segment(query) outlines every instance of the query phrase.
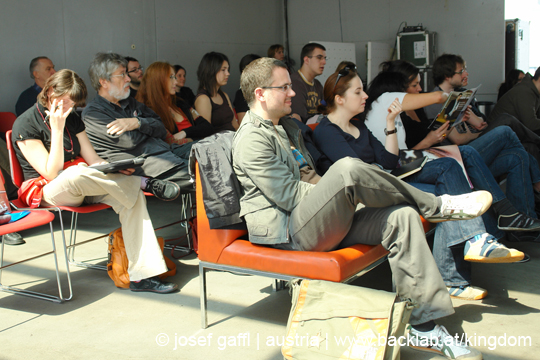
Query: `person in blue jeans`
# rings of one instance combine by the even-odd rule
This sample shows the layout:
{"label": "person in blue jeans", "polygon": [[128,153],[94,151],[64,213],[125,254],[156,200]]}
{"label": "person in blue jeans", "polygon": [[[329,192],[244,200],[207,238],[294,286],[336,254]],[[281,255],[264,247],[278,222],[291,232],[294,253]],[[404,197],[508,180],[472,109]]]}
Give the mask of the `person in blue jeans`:
{"label": "person in blue jeans", "polygon": [[[401,102],[395,99],[386,111],[386,137],[384,145],[372,135],[363,122],[356,120],[350,120],[354,115],[363,111],[367,97],[363,90],[361,82],[355,70],[346,67],[340,71],[330,76],[325,85],[324,98],[326,105],[322,105],[319,110],[326,115],[314,131],[314,141],[322,153],[319,163],[322,171],[326,171],[331,164],[346,156],[358,158],[367,163],[376,163],[387,169],[396,168],[399,158],[399,149],[395,125],[395,119],[402,110]],[[481,218],[470,221],[458,221],[453,224],[447,223],[437,225],[434,244],[434,256],[439,269],[451,295],[474,299],[482,298],[488,293],[483,289],[470,286],[470,267],[465,260],[480,262],[509,262],[518,261],[524,256],[521,252],[508,248],[498,243],[496,238],[488,233]],[[427,163],[421,171],[405,180],[422,190],[438,194],[459,194],[470,193],[471,189],[460,166],[454,159],[442,158]]]}
{"label": "person in blue jeans", "polygon": [[[447,124],[433,131],[428,128],[431,121],[427,116],[424,107],[404,112],[401,117],[406,135],[406,148],[423,149],[434,146],[451,144],[455,143],[462,144],[459,148],[469,175],[475,187],[490,191],[494,199],[494,208],[503,208],[502,212],[507,214],[499,215],[498,224],[488,215],[484,216],[488,231],[495,233],[497,226],[505,230],[510,230],[525,226],[515,226],[512,222],[517,223],[521,221],[528,222],[524,216],[513,216],[516,210],[509,210],[508,203],[504,201],[505,197],[520,212],[532,218],[536,219],[534,190],[540,191],[540,170],[536,159],[526,151],[515,132],[509,126],[499,126],[479,137],[480,133],[473,129],[480,129],[488,125],[479,118],[469,108],[465,117],[466,121],[449,131]],[[419,70],[412,64],[402,60],[383,63],[383,71],[402,73],[408,81],[406,92],[410,94],[417,94],[421,93]],[[538,231],[530,232],[512,231],[507,239],[516,240],[536,239],[540,234]],[[506,197],[493,178],[507,175]],[[493,176],[483,176],[485,169],[479,172],[478,168],[483,166],[477,157],[482,159]],[[469,118],[474,120],[473,125],[469,125]],[[532,230],[536,227],[532,225],[528,230]]]}

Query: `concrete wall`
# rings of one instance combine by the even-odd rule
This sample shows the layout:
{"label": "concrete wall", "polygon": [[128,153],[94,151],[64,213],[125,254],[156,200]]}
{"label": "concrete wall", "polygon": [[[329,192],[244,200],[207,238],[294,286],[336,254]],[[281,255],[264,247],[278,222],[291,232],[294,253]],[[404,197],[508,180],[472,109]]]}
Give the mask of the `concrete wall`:
{"label": "concrete wall", "polygon": [[[87,70],[93,55],[99,51],[112,51],[138,58],[144,67],[159,59],[182,64],[187,70],[187,86],[197,89],[196,68],[203,54],[211,50],[224,52],[231,61],[231,76],[225,89],[232,97],[238,87],[239,79],[238,63],[243,55],[250,53],[265,54],[269,44],[284,42],[283,0],[108,0],[85,1],[81,0],[0,0],[0,111],[13,111],[19,93],[32,84],[28,71],[28,65],[32,57],[43,55],[50,57],[58,69],[69,68],[79,73],[89,85]],[[291,55],[298,64],[300,48],[309,41],[353,42],[356,46],[356,55],[361,75],[365,77],[366,42],[371,41],[386,42],[393,46],[395,34],[400,23],[404,21],[411,25],[421,22],[428,30],[438,32],[438,53],[448,52],[460,53],[465,57],[470,74],[470,85],[483,84],[479,98],[483,100],[495,100],[496,86],[503,80],[504,40],[504,0],[466,1],[462,0],[294,0],[288,0],[290,47]],[[90,89],[90,99],[96,93]]]}
{"label": "concrete wall", "polygon": [[173,64],[179,63],[187,69],[187,86],[197,91],[196,69],[204,53],[211,51],[221,51],[229,57],[231,64],[231,76],[225,90],[232,98],[239,85],[239,72],[238,65],[241,57],[249,53],[265,54],[269,45],[283,42],[283,13],[281,1],[250,0],[200,0],[196,1],[182,0],[95,0],[91,1],[73,0],[49,0],[45,1],[29,0],[0,0],[0,81],[0,111],[14,111],[16,101],[20,93],[34,82],[29,77],[28,65],[33,57],[44,55],[50,58],[57,69],[70,68],[81,75],[89,88],[89,99],[94,97],[95,91],[91,89],[87,69],[95,53],[101,51],[112,51],[135,57],[145,66],[157,60],[168,61]]}
{"label": "concrete wall", "polygon": [[[465,59],[470,72],[469,85],[474,86],[483,83],[478,99],[495,101],[498,86],[504,77],[504,0],[469,1],[465,0],[380,0],[376,2],[369,0],[292,0],[289,4],[291,55],[298,63],[301,46],[310,41],[338,41],[351,42],[356,45],[356,56],[360,74],[365,79],[366,45],[368,41],[385,42],[394,47],[395,35],[401,22],[405,21],[410,25],[422,23],[424,27],[438,35],[438,55],[445,52],[461,54]],[[319,24],[311,27],[307,24]]]}

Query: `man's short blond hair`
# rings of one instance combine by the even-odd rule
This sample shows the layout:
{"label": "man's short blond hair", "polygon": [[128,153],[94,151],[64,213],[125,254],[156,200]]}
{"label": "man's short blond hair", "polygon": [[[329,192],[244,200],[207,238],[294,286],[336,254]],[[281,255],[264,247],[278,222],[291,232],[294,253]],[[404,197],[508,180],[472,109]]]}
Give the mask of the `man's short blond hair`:
{"label": "man's short blond hair", "polygon": [[282,61],[272,58],[265,57],[253,61],[245,67],[241,75],[240,86],[245,99],[250,108],[251,108],[255,100],[255,89],[270,86],[273,81],[273,70],[278,67],[281,67],[287,69],[286,65]]}

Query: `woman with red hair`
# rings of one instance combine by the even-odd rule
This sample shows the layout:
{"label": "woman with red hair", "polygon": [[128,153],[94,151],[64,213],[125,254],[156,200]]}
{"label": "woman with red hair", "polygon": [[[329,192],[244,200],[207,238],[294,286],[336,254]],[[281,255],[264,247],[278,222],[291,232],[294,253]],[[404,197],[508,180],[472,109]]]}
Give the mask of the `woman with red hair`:
{"label": "woman with red hair", "polygon": [[213,130],[212,125],[202,117],[184,100],[176,96],[176,77],[174,69],[168,62],[154,62],[147,68],[140,85],[136,100],[143,103],[149,107],[160,117],[168,132],[166,140],[169,143],[175,143],[181,145],[203,138],[212,134]]}

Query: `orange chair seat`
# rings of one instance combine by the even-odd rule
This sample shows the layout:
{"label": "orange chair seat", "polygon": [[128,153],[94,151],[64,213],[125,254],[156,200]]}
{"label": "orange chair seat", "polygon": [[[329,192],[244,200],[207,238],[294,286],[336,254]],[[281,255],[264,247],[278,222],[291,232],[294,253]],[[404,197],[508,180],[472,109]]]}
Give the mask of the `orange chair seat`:
{"label": "orange chair seat", "polygon": [[287,251],[253,244],[246,240],[237,239],[223,250],[216,264],[233,266],[267,272],[277,273],[302,278],[319,279],[337,282],[342,282],[355,275],[362,269],[366,268],[377,261],[385,257],[389,252],[380,245],[376,246],[366,245],[355,245],[350,247],[329,252]]}

